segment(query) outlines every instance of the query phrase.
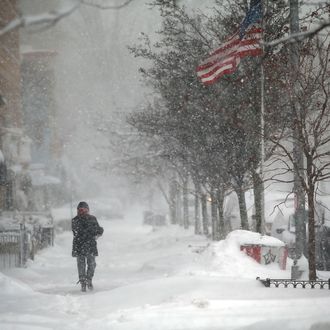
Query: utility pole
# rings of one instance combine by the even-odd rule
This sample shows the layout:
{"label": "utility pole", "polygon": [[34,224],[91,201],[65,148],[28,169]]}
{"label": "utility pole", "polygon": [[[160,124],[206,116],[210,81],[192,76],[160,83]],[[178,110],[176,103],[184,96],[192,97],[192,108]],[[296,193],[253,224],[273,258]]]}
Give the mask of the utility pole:
{"label": "utility pole", "polygon": [[[294,183],[295,213],[296,228],[295,263],[294,267],[297,266],[297,260],[302,256],[304,249],[306,233],[305,222],[305,195],[301,180],[304,175],[304,161],[302,149],[302,144],[299,138],[299,130],[298,126],[300,115],[300,107],[297,98],[297,85],[299,77],[299,50],[297,42],[292,42],[290,46],[290,59],[292,71],[291,78],[291,100],[293,127],[293,159]],[[290,0],[290,34],[299,33],[299,9],[298,0]],[[292,277],[294,278],[299,272],[292,271]]]}

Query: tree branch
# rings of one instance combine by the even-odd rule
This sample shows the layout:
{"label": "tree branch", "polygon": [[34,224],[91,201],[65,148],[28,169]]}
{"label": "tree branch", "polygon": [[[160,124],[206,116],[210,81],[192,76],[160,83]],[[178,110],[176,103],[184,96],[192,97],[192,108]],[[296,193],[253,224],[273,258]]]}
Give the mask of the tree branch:
{"label": "tree branch", "polygon": [[269,42],[264,42],[265,47],[267,47],[271,48],[277,46],[281,44],[285,44],[289,43],[300,42],[308,38],[312,37],[324,29],[330,26],[330,20],[326,20],[321,24],[320,24],[314,28],[304,32],[294,33],[296,34],[291,34],[288,36]]}
{"label": "tree branch", "polygon": [[94,7],[100,9],[121,9],[126,6],[130,4],[134,0],[128,0],[124,1],[121,5],[108,5],[96,3],[93,2],[93,0],[81,0],[81,3],[84,5]]}
{"label": "tree branch", "polygon": [[7,24],[4,28],[0,29],[0,37],[12,31],[17,28],[29,26],[33,26],[37,25],[48,24],[50,25],[55,24],[60,20],[72,14],[80,5],[80,0],[70,7],[64,8],[54,11],[52,11],[38,15],[28,16],[20,16],[16,18]]}
{"label": "tree branch", "polygon": [[90,0],[76,0],[74,4],[69,7],[62,8],[58,10],[55,10],[40,14],[40,15],[27,16],[21,15],[9,22],[4,28],[0,29],[0,37],[18,28],[30,26],[42,25],[44,24],[49,25],[53,25],[62,19],[70,15],[75,11],[82,5],[90,6],[101,9],[114,9],[112,10],[120,9],[126,6],[134,0],[128,0],[124,1],[121,5],[105,5],[94,3]]}

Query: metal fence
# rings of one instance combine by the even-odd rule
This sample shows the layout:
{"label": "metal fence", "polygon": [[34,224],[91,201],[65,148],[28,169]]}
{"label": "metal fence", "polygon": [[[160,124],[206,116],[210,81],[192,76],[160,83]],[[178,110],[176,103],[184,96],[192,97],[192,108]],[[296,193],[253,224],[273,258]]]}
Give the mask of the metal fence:
{"label": "metal fence", "polygon": [[19,267],[21,263],[20,260],[20,233],[18,232],[0,232],[0,269],[10,268],[15,267]]}
{"label": "metal fence", "polygon": [[28,259],[34,259],[35,254],[40,250],[46,247],[54,244],[54,228],[51,226],[43,227],[39,225],[30,226],[28,227],[23,224],[21,224],[18,229],[4,230],[0,230],[0,270],[15,267],[24,267]]}

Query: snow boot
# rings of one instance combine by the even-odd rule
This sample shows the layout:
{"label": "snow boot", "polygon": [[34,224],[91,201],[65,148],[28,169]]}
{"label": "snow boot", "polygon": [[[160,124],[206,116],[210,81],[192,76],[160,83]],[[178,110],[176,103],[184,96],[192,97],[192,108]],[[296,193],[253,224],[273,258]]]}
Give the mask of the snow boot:
{"label": "snow boot", "polygon": [[85,279],[80,279],[77,283],[77,284],[80,283],[81,285],[81,290],[82,292],[86,292],[86,287],[87,283]]}
{"label": "snow boot", "polygon": [[81,290],[82,292],[86,292],[86,281],[80,281],[81,283]]}
{"label": "snow boot", "polygon": [[92,279],[87,279],[87,287],[89,290],[93,290],[93,288]]}

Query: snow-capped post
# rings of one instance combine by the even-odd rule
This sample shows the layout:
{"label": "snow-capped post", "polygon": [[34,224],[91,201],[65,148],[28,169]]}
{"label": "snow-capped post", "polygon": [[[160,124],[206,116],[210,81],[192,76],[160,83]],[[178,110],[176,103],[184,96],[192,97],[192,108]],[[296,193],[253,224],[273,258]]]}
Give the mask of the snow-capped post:
{"label": "snow-capped post", "polygon": [[[295,208],[296,230],[295,259],[300,259],[303,253],[304,245],[305,219],[304,221],[305,213],[305,202],[304,191],[301,180],[304,178],[304,162],[302,150],[302,144],[299,138],[299,134],[298,125],[300,116],[299,115],[300,108],[296,93],[299,67],[299,54],[298,43],[295,42],[290,45],[290,59],[292,68],[291,85],[292,90],[291,93],[291,101],[293,124],[293,160],[294,182],[293,190],[295,199]],[[290,0],[290,34],[294,34],[299,32],[299,9],[298,0]],[[310,279],[315,280],[316,273],[314,274],[310,274]]]}

